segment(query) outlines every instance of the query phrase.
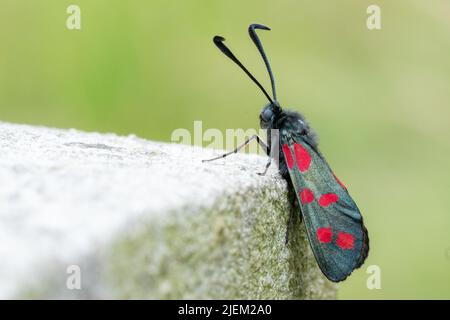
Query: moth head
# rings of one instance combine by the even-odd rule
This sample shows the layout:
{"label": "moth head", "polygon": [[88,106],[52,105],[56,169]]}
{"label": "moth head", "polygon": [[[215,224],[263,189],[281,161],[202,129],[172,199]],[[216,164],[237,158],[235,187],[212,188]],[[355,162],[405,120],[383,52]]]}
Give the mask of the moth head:
{"label": "moth head", "polygon": [[271,128],[278,115],[281,111],[281,108],[276,100],[274,102],[267,104],[261,111],[260,116],[259,114],[260,123],[260,127],[264,129]]}

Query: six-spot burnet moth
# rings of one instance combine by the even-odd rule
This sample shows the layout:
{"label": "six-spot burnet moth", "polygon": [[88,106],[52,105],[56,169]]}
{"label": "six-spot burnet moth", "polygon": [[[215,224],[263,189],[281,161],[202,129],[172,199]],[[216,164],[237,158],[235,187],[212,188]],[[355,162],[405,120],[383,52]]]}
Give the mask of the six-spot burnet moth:
{"label": "six-spot burnet moth", "polygon": [[[281,108],[276,95],[274,76],[260,40],[255,29],[271,30],[267,26],[256,24],[251,24],[248,30],[250,37],[256,46],[264,61],[270,77],[273,96],[273,100],[263,87],[235,56],[224,43],[224,38],[216,35],[213,40],[216,46],[248,75],[264,94],[269,102],[262,110],[259,117],[261,127],[267,130],[267,145],[256,135],[248,139],[241,145],[234,150],[215,158],[203,161],[211,161],[225,157],[236,152],[253,140],[257,140],[269,157],[265,170],[261,174],[265,174],[275,156],[279,157],[279,172],[288,183],[290,194],[294,192],[293,203],[294,212],[299,206],[306,228],[311,247],[320,268],[326,277],[330,280],[336,282],[344,280],[355,269],[361,266],[368,255],[369,247],[368,232],[364,225],[362,216],[357,206],[342,183],[336,176],[319,150],[317,136],[301,114]],[[286,234],[286,243],[288,240],[288,231],[293,217],[291,213]],[[278,134],[273,139],[272,130],[277,130]]]}

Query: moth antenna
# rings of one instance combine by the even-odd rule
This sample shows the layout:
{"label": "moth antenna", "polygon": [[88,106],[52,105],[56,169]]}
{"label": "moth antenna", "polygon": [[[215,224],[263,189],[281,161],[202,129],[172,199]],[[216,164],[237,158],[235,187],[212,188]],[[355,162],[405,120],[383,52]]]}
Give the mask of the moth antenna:
{"label": "moth antenna", "polygon": [[264,50],[261,42],[256,32],[256,29],[268,30],[272,30],[268,27],[260,24],[251,24],[248,29],[248,30],[250,37],[253,41],[261,55],[265,63],[266,67],[268,71],[271,82],[273,96],[273,100],[277,101],[276,91],[275,84],[274,76],[273,75],[270,64]]}
{"label": "moth antenna", "polygon": [[273,104],[273,101],[269,95],[263,87],[256,79],[247,69],[235,56],[230,50],[224,43],[223,43],[226,39],[220,36],[215,36],[213,39],[214,43],[222,52],[223,53],[240,67],[260,89],[264,94],[271,104]]}

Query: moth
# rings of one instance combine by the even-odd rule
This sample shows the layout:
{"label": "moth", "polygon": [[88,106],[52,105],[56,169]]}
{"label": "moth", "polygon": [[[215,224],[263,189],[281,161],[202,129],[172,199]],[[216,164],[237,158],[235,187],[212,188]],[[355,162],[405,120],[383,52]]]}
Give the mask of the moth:
{"label": "moth", "polygon": [[[277,154],[279,171],[281,175],[287,182],[293,205],[293,209],[290,215],[286,233],[286,244],[288,240],[289,230],[294,214],[300,209],[302,220],[305,224],[308,239],[318,265],[325,276],[333,282],[343,281],[351,274],[353,270],[360,267],[368,256],[369,248],[368,231],[364,225],[361,213],[344,184],[337,178],[319,149],[317,135],[300,113],[282,108],[277,99],[274,76],[261,42],[256,32],[257,29],[270,30],[270,28],[259,24],[251,24],[248,29],[250,37],[256,46],[265,64],[270,78],[273,98],[269,96],[266,90],[237,58],[224,43],[225,39],[220,36],[215,36],[213,40],[215,45],[229,58],[243,70],[265,95],[269,102],[262,110],[259,116],[261,128],[267,129],[267,144],[257,135],[252,136],[234,150],[211,159],[203,161],[212,161],[223,158],[237,152],[250,142],[256,139],[268,156],[268,161],[264,169],[260,174],[264,175]],[[275,136],[273,131],[278,132]]]}

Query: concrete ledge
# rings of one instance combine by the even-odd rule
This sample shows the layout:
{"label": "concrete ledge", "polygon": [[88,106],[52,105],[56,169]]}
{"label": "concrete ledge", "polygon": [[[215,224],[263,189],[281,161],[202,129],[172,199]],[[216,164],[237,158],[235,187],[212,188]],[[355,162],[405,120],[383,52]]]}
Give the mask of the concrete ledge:
{"label": "concrete ledge", "polygon": [[[264,178],[256,175],[264,166],[266,159],[255,155],[238,154],[225,160],[204,164],[200,161],[217,153],[200,148],[147,141],[134,136],[122,137],[111,134],[102,134],[0,123],[0,298],[100,298],[279,299],[335,298],[336,288],[323,277],[312,255],[303,226],[297,220],[288,247],[283,243],[289,211],[285,183],[273,167]],[[70,276],[67,271],[71,264],[80,268],[81,289],[70,290],[66,284]]]}

